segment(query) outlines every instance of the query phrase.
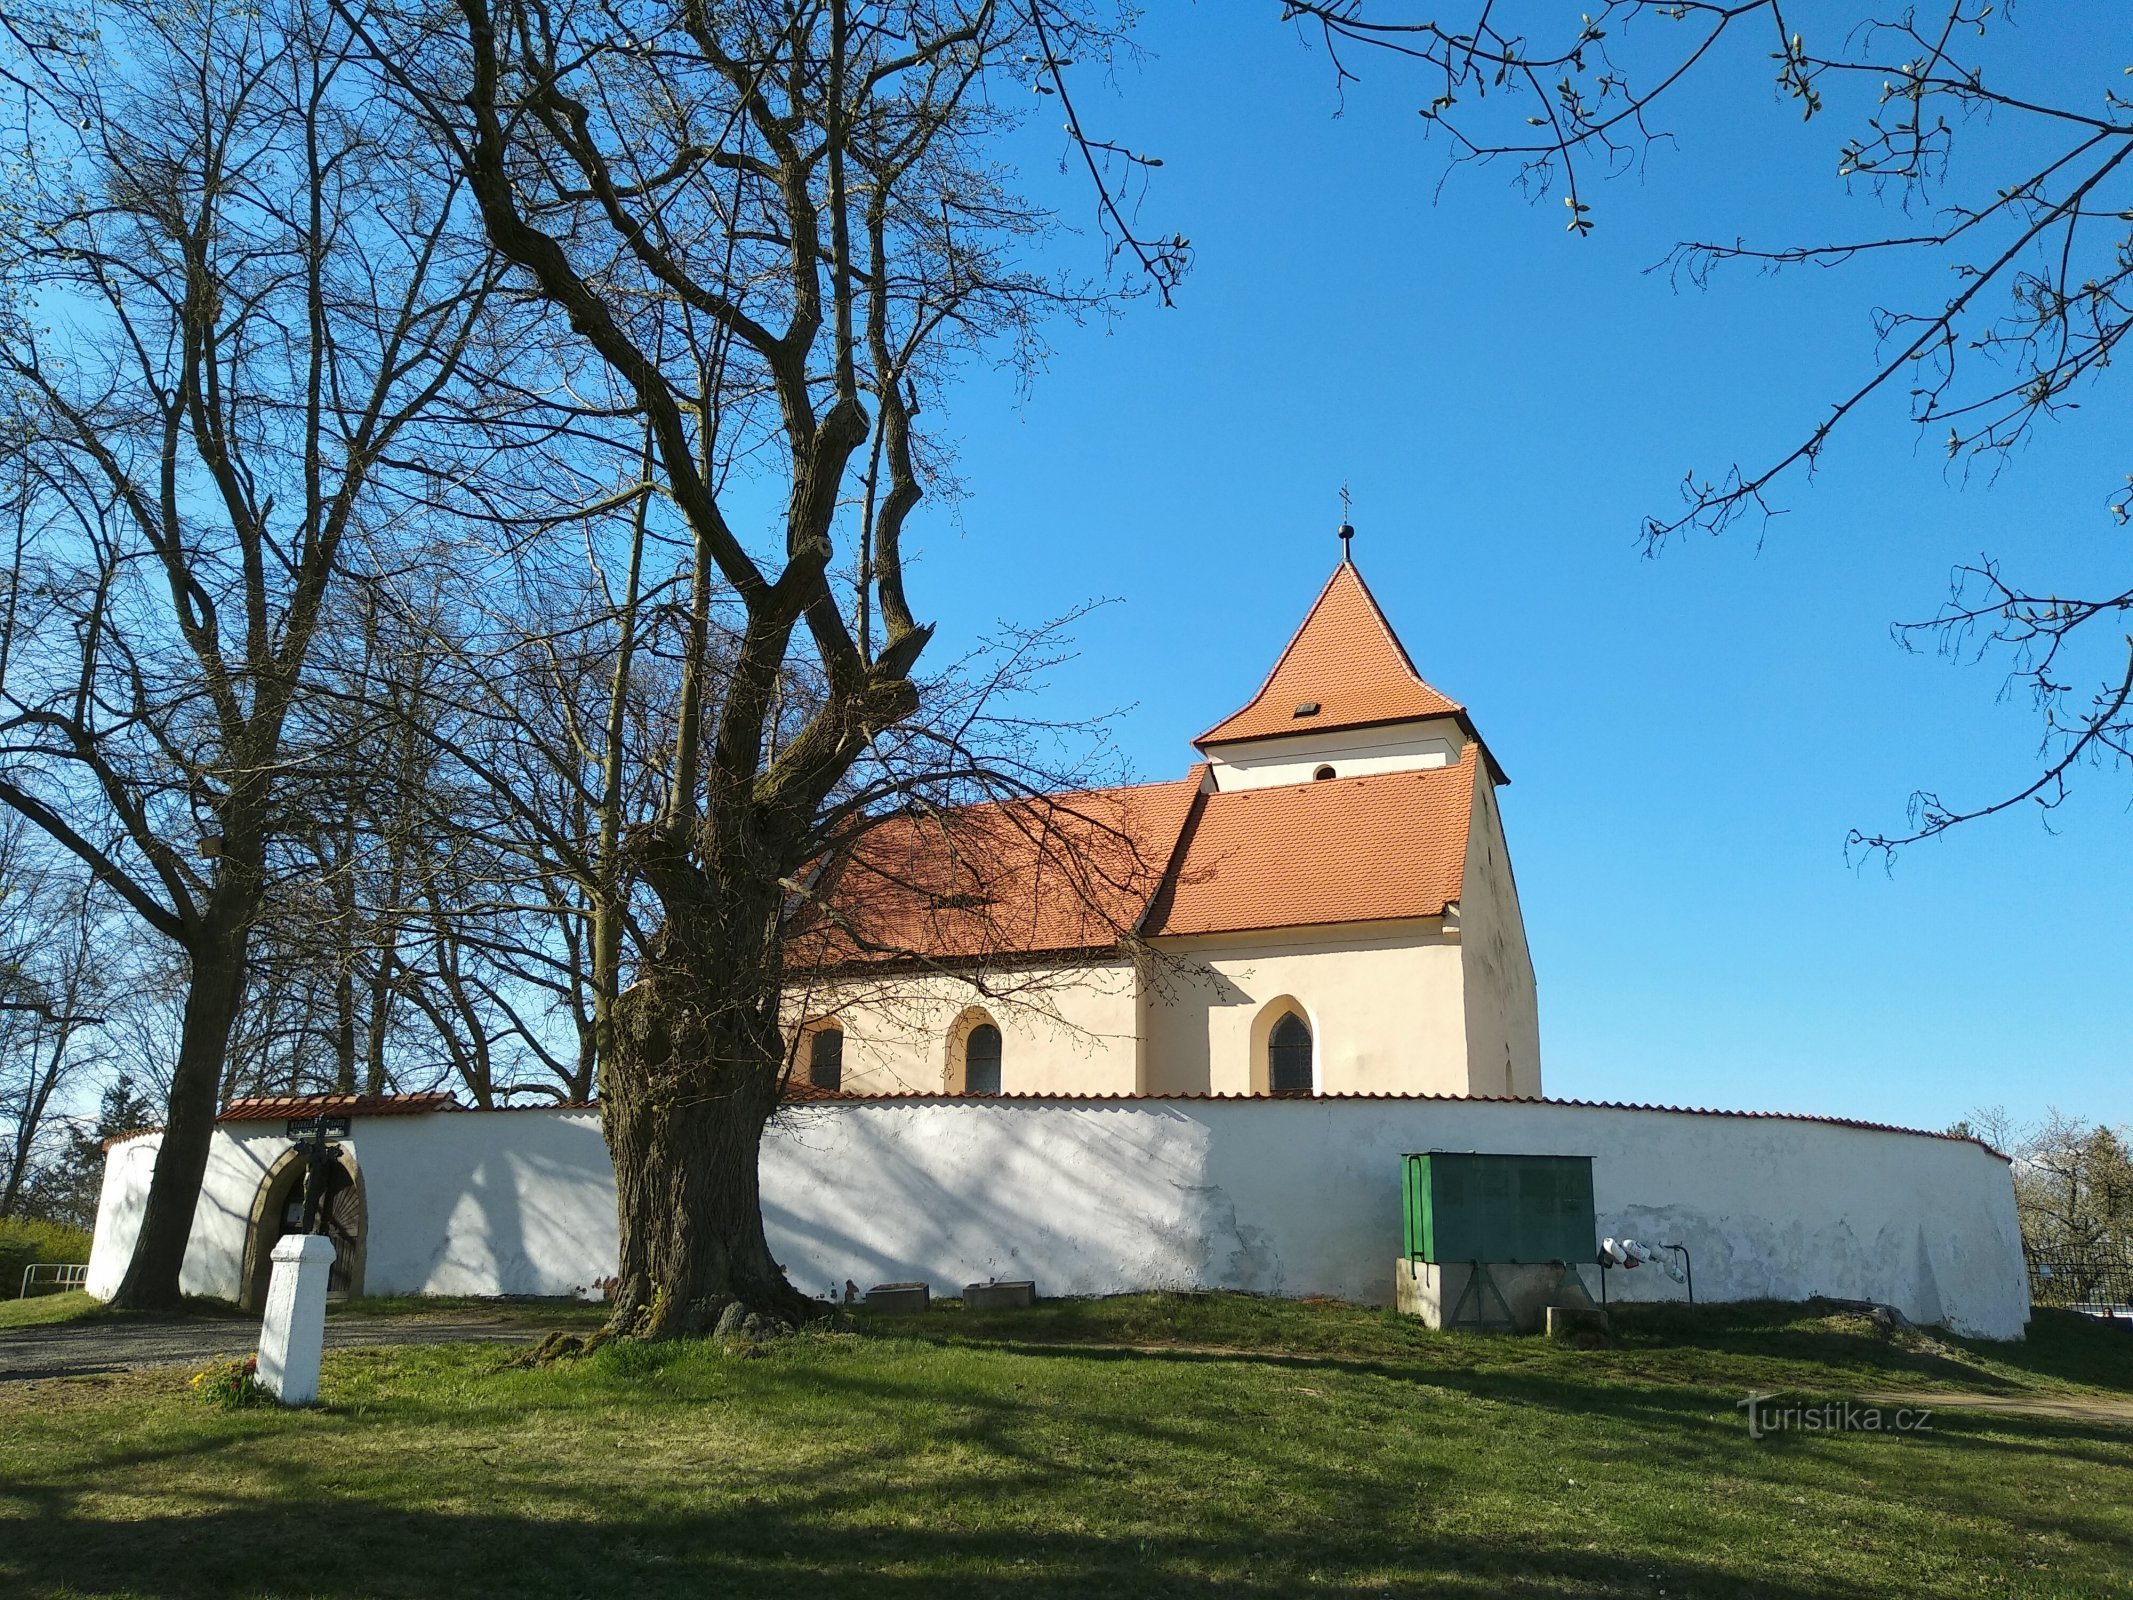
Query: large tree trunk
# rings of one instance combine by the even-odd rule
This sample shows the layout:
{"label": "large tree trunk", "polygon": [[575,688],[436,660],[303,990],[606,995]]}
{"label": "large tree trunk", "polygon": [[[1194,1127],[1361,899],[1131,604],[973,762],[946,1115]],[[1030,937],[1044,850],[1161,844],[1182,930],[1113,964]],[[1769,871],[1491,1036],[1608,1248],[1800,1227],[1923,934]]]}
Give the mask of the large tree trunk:
{"label": "large tree trunk", "polygon": [[181,1305],[180,1275],[208,1160],[229,1041],[243,987],[249,917],[211,918],[196,940],[167,1117],[132,1258],[112,1304],[127,1310],[167,1310]]}
{"label": "large tree trunk", "polygon": [[803,1320],[813,1305],[792,1287],[766,1245],[759,1200],[759,1152],[763,1128],[776,1108],[783,1061],[778,1044],[775,988],[760,994],[712,960],[661,961],[618,999],[612,1054],[602,1065],[601,1107],[617,1185],[620,1263],[612,1331],[646,1339],[707,1333],[730,1303],[792,1321]]}

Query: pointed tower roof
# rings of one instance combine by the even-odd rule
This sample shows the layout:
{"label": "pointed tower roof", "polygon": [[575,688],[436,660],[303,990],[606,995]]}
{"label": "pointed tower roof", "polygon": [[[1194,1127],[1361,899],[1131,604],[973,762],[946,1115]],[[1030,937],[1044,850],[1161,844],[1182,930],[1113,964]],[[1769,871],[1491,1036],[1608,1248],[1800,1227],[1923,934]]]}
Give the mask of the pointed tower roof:
{"label": "pointed tower roof", "polygon": [[1311,732],[1322,732],[1437,717],[1465,718],[1463,708],[1421,679],[1354,564],[1345,558],[1338,566],[1252,701],[1193,741],[1198,746]]}

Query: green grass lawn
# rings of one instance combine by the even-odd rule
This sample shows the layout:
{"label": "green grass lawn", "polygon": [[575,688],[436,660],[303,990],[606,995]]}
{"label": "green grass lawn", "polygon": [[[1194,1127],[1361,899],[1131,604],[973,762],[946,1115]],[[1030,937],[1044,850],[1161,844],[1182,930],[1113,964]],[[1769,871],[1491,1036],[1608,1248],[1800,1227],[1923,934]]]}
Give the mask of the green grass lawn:
{"label": "green grass lawn", "polygon": [[[608,1315],[603,1305],[565,1300],[398,1296],[328,1302],[328,1318],[388,1318],[406,1316],[430,1321],[470,1315],[486,1322],[523,1323],[530,1327],[590,1329],[599,1326]],[[0,1301],[0,1329],[42,1326],[104,1318],[122,1318],[133,1314],[114,1311],[83,1291]],[[185,1314],[192,1317],[237,1320],[257,1324],[258,1315],[245,1313],[231,1302],[188,1296]]]}
{"label": "green grass lawn", "polygon": [[102,1303],[83,1291],[71,1291],[66,1293],[39,1295],[24,1299],[0,1300],[0,1329],[41,1326],[82,1320],[106,1314]]}
{"label": "green grass lawn", "polygon": [[186,1596],[974,1595],[1117,1596],[1358,1594],[1768,1596],[2124,1595],[2133,1590],[2133,1429],[2119,1423],[1940,1412],[1924,1435],[1797,1433],[1752,1442],[1734,1405],[1748,1386],[1830,1395],[1903,1388],[2124,1398],[2133,1388],[2133,1336],[2045,1315],[2024,1346],[1970,1345],[1766,1306],[1632,1315],[1617,1349],[1581,1353],[1533,1340],[1434,1333],[1385,1312],[1219,1296],[1149,1296],[984,1315],[951,1309],[786,1341],[750,1358],[692,1345],[614,1348],[546,1370],[513,1369],[511,1348],[462,1345],[331,1355],[319,1410],[216,1412],[171,1372],[0,1385],[0,1593]]}

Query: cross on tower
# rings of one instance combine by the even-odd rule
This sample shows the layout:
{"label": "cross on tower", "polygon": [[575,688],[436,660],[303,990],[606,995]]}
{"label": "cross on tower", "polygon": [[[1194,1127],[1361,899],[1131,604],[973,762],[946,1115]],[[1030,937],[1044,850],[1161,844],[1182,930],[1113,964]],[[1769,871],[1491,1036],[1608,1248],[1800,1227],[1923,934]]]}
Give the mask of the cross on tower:
{"label": "cross on tower", "polygon": [[1342,509],[1342,517],[1337,531],[1342,547],[1342,561],[1347,564],[1351,559],[1351,543],[1355,531],[1349,520],[1351,497],[1348,486],[1345,481],[1339,493]]}

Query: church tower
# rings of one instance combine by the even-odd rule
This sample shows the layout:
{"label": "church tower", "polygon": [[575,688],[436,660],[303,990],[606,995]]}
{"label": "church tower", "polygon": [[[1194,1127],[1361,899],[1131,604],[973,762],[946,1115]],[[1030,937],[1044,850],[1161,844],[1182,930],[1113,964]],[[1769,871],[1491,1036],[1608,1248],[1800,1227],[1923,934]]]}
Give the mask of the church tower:
{"label": "church tower", "polygon": [[[843,1093],[1538,1097],[1542,1086],[1533,974],[1495,792],[1505,779],[1462,706],[1422,678],[1353,563],[1344,557],[1250,701],[1195,740],[1203,759],[1177,780],[885,819],[861,837],[825,894],[838,913],[816,925],[803,1001],[787,1025],[815,1090]],[[1010,984],[970,982],[1008,970]]]}
{"label": "church tower", "polygon": [[[1193,741],[1206,761],[1203,798],[1186,827],[1174,886],[1158,904],[1149,931],[1172,936],[1216,933],[1273,947],[1328,940],[1308,980],[1340,998],[1347,1025],[1313,1025],[1323,1056],[1315,1081],[1319,1092],[1417,1092],[1536,1098],[1542,1093],[1535,982],[1496,791],[1508,781],[1463,706],[1423,679],[1346,550],[1254,697]],[[1404,963],[1395,975],[1372,941],[1398,942]]]}
{"label": "church tower", "polygon": [[1465,744],[1480,742],[1463,707],[1422,680],[1353,562],[1344,556],[1252,701],[1193,741],[1210,762],[1212,782],[1219,792],[1312,781],[1455,765]]}

